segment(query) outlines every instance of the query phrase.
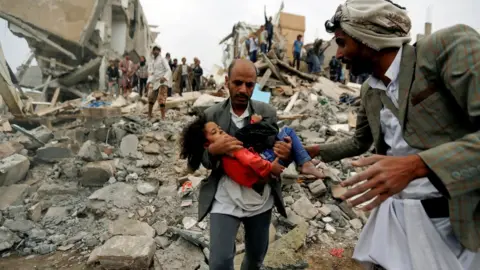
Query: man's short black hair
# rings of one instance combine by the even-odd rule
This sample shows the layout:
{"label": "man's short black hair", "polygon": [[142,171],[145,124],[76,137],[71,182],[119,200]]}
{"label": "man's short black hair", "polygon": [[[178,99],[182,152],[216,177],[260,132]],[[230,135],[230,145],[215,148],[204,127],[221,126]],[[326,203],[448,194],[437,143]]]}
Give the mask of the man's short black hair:
{"label": "man's short black hair", "polygon": [[[229,78],[231,76],[231,72],[233,69],[236,63],[236,61],[239,59],[233,59],[229,66],[227,72]],[[253,66],[255,70],[256,75],[258,76],[258,70],[253,62],[249,61]]]}

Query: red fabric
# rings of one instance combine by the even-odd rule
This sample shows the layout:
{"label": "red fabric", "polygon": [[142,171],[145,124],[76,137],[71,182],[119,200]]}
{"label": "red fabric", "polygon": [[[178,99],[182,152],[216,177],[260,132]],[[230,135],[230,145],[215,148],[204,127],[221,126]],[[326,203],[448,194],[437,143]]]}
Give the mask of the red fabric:
{"label": "red fabric", "polygon": [[265,160],[257,153],[252,152],[247,149],[243,148],[233,153],[234,157],[226,156],[222,157],[223,167],[226,174],[234,181],[241,185],[246,186],[251,188],[257,181],[267,177],[270,174],[272,167],[271,163],[269,161]]}

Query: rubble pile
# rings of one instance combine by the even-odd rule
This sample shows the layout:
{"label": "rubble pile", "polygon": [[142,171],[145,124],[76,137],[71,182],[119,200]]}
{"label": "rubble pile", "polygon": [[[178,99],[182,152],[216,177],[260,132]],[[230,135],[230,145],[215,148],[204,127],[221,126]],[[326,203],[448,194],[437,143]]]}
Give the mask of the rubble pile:
{"label": "rubble pile", "polygon": [[[44,125],[28,130],[13,124],[14,133],[0,133],[0,212],[0,250],[5,257],[11,254],[29,255],[50,253],[55,251],[78,250],[80,255],[71,262],[86,261],[110,268],[144,269],[152,263],[163,269],[208,269],[208,219],[197,223],[198,187],[209,172],[204,168],[192,173],[187,172],[185,161],[178,159],[177,140],[183,126],[194,118],[188,115],[190,107],[180,104],[206,99],[211,103],[194,102],[203,109],[225,99],[204,93],[185,93],[186,97],[169,99],[170,107],[175,106],[180,109],[169,111],[167,121],[149,121],[141,115],[144,109],[142,99],[134,97],[135,93],[126,99],[121,98],[111,101],[100,93],[94,93],[84,100],[46,115],[58,117],[63,113],[81,112],[83,117],[74,120],[59,122],[50,128]],[[337,183],[354,173],[347,162],[319,165],[329,177],[322,181],[298,174],[294,164],[285,171],[282,178],[288,215],[287,219],[274,212],[271,229],[271,245],[265,263],[268,269],[305,268],[307,263],[298,251],[301,247],[318,242],[325,246],[338,247],[355,240],[366,219],[364,215],[353,210],[337,199],[344,190]],[[272,68],[268,67],[258,81],[266,81],[273,94],[271,103],[278,108],[281,125],[287,125],[295,129],[305,144],[332,142],[353,135],[354,107],[331,98],[332,94],[347,90],[323,78],[287,75],[278,60],[274,65],[280,75],[292,83],[288,88],[281,83],[265,78]],[[241,262],[244,249],[242,228],[237,237],[237,263]]]}

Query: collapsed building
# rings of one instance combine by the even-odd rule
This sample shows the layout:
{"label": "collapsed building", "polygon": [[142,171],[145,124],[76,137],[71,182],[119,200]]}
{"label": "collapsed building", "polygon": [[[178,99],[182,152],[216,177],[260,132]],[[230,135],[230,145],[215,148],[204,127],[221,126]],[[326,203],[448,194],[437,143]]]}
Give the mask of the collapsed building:
{"label": "collapsed building", "polygon": [[[148,23],[139,0],[86,0],[82,1],[68,0],[49,0],[33,2],[26,0],[11,1],[7,0],[0,0],[0,17],[8,22],[9,29],[13,34],[26,40],[31,50],[30,56],[18,69],[17,75],[20,87],[32,87],[43,92],[45,101],[50,100],[57,88],[61,89],[59,100],[65,100],[82,97],[94,90],[105,88],[106,69],[109,59],[119,58],[126,53],[134,60],[138,60],[140,55],[148,55],[149,47],[158,35]],[[34,58],[38,66],[30,66]]]}

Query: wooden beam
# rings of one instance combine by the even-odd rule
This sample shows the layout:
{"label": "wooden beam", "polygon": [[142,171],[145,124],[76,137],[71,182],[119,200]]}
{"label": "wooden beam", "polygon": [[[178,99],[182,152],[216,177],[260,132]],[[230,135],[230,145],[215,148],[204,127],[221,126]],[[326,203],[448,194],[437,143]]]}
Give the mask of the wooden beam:
{"label": "wooden beam", "polygon": [[57,101],[60,93],[60,88],[57,88],[54,93],[54,94],[50,103],[50,107],[52,107],[56,106]]}
{"label": "wooden beam", "polygon": [[260,80],[259,85],[260,85],[260,89],[263,89],[266,83],[269,79],[272,73],[271,69],[267,69],[267,70],[263,76]]}
{"label": "wooden beam", "polygon": [[265,54],[262,54],[262,57],[264,61],[272,71],[275,76],[279,79],[285,84],[287,85],[291,85],[289,81],[287,80],[282,76],[277,68],[270,60]]}
{"label": "wooden beam", "polygon": [[312,81],[316,81],[317,79],[317,77],[313,75],[302,72],[292,67],[287,63],[283,61],[279,60],[277,60],[277,65],[278,65],[287,70],[291,72],[304,79],[306,79]]}
{"label": "wooden beam", "polygon": [[285,110],[284,109],[284,113],[288,113],[292,109],[294,105],[297,100],[300,93],[301,92],[296,92],[291,98]]}

